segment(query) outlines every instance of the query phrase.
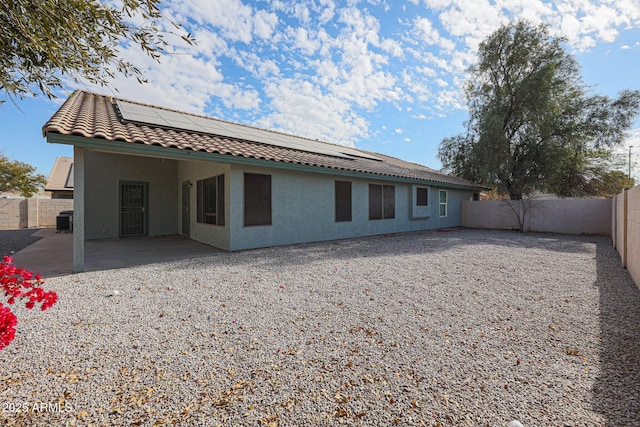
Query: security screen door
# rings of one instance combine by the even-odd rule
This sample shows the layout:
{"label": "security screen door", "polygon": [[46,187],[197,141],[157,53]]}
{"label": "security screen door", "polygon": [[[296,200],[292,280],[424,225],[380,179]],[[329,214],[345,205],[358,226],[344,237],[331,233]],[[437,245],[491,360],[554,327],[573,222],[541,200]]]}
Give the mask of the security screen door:
{"label": "security screen door", "polygon": [[120,182],[120,237],[142,236],[147,235],[147,217],[148,183],[144,182]]}

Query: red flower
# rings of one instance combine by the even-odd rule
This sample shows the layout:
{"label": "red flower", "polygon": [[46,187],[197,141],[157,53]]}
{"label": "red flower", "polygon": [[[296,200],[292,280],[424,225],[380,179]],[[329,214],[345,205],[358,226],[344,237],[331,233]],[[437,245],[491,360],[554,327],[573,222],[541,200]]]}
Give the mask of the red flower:
{"label": "red flower", "polygon": [[15,336],[15,327],[17,323],[17,319],[15,315],[11,311],[8,307],[4,307],[0,302],[0,351],[4,348],[9,345]]}
{"label": "red flower", "polygon": [[[57,294],[52,291],[45,292],[41,287],[34,285],[41,285],[44,283],[40,274],[34,276],[33,273],[27,270],[13,266],[13,259],[9,256],[3,256],[3,260],[0,264],[0,297],[2,294],[2,290],[7,298],[7,303],[11,305],[15,303],[16,299],[26,299],[25,306],[28,309],[32,309],[37,303],[41,303],[41,310],[43,311],[49,308],[57,302]],[[17,324],[17,318],[11,310],[0,303],[0,350],[8,346],[15,336],[15,327]]]}

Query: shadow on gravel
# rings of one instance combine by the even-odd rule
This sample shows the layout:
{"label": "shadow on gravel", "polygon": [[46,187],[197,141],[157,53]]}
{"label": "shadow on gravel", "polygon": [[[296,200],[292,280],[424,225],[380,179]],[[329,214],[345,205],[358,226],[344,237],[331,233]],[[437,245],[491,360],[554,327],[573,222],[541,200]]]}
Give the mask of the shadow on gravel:
{"label": "shadow on gravel", "polygon": [[41,238],[32,235],[40,229],[30,229],[8,230],[0,230],[0,256],[9,255],[13,255],[13,253],[17,252],[38,241]]}
{"label": "shadow on gravel", "polygon": [[601,373],[592,390],[594,410],[605,416],[607,426],[640,426],[640,290],[634,283],[627,271],[621,267],[619,257],[610,243],[602,242],[596,245],[597,273],[597,280],[595,284],[599,289],[600,299],[600,325],[602,345],[601,364]]}

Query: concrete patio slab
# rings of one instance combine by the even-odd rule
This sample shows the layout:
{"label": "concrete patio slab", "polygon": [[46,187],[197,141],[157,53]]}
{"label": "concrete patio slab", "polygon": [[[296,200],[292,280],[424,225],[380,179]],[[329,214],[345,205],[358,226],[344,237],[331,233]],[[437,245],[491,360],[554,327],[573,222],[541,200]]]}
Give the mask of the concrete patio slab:
{"label": "concrete patio slab", "polygon": [[[199,257],[224,252],[219,249],[199,243],[181,236],[148,237],[86,241],[85,246],[85,271],[105,270],[161,262]],[[41,237],[38,241],[14,254],[14,264],[42,274],[45,278],[72,274],[72,257],[73,237],[72,233],[58,232],[54,229],[42,229],[34,233],[33,237]]]}

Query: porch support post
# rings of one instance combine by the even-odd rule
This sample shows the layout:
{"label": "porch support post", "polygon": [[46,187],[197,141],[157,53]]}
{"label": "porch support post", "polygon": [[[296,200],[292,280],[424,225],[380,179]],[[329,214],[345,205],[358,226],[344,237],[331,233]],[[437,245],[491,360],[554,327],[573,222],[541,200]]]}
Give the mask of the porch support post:
{"label": "porch support post", "polygon": [[76,273],[84,272],[85,242],[85,218],[84,211],[85,181],[84,148],[74,146],[74,203],[73,226],[73,272]]}

